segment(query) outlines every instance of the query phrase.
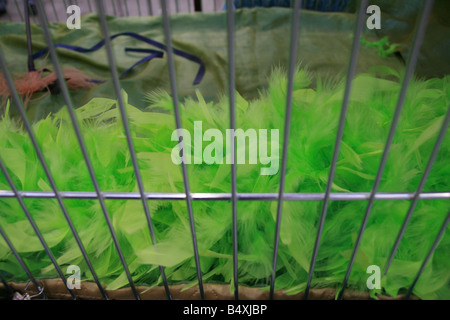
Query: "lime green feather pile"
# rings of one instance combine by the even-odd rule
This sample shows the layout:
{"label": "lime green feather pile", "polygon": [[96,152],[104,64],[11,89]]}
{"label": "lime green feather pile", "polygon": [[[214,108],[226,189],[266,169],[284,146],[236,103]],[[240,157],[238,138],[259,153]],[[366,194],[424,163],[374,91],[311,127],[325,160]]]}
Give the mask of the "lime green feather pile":
{"label": "lime green feather pile", "polygon": [[[164,266],[170,283],[196,284],[196,274],[186,201],[148,201],[158,244],[157,250],[152,244],[142,204],[140,200],[106,200],[107,208],[134,281],[151,286],[162,285],[158,265]],[[360,74],[354,80],[342,145],[332,192],[369,192],[374,181],[398,96],[401,76],[391,70],[379,69],[388,75]],[[344,83],[310,82],[307,72],[299,70],[295,77],[285,192],[324,192],[327,181],[344,90]],[[411,84],[379,191],[386,192],[415,192],[450,101],[450,76],[442,79],[414,80]],[[171,96],[160,91],[148,94],[149,110],[142,111],[125,103],[146,192],[184,192],[181,168],[171,161],[171,151],[178,144],[170,139],[175,126]],[[112,192],[138,192],[119,112],[115,100],[95,98],[76,112],[101,190]],[[305,288],[322,205],[321,201],[284,201],[275,288],[294,295]],[[239,201],[237,207],[239,282],[244,285],[266,288],[270,284],[277,201]],[[329,206],[312,285],[316,287],[339,287],[344,277],[367,203],[363,201],[333,201]],[[382,280],[382,290],[370,290],[371,295],[382,292],[395,296],[411,284],[449,210],[448,200],[420,200],[389,272]],[[204,282],[232,283],[233,270],[231,205],[229,201],[193,201],[193,210]],[[94,191],[67,112],[65,108],[32,126],[59,189],[63,191]],[[65,204],[100,279],[110,290],[122,287],[128,283],[97,200],[65,199]],[[373,265],[384,266],[411,201],[376,201],[349,280],[352,289],[366,292],[367,267]],[[51,190],[28,136],[22,126],[6,115],[0,122],[0,154],[19,190]],[[24,199],[26,204],[62,269],[73,264],[80,266],[83,280],[93,280],[56,200],[50,199]],[[247,101],[237,94],[237,129],[279,129],[282,140],[286,97],[287,79],[282,71],[274,70],[268,88],[255,101]],[[56,277],[56,272],[15,198],[0,198],[0,224],[36,277]],[[450,234],[448,229],[414,290],[414,294],[424,299],[450,299]],[[193,133],[194,121],[203,121],[203,131],[215,127],[224,133],[229,126],[229,103],[226,97],[207,103],[199,92],[196,99],[186,99],[181,106],[183,127]],[[231,192],[230,165],[189,164],[187,168],[192,192]],[[260,176],[261,164],[238,164],[237,169],[238,192],[278,193],[280,174]],[[447,134],[424,191],[450,191],[450,139]],[[0,238],[0,269],[2,276],[9,280],[23,281],[27,278],[4,241]],[[3,175],[0,179],[0,190],[10,189]]]}

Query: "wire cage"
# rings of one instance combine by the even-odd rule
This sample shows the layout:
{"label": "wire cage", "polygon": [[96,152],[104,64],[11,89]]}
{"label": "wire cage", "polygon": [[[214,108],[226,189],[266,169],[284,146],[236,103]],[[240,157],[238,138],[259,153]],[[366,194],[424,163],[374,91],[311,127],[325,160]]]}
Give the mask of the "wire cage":
{"label": "wire cage", "polygon": [[[28,37],[40,33],[40,37],[35,44],[28,43],[28,61],[45,57],[53,70],[52,88],[47,84],[44,91],[50,91],[59,98],[46,97],[45,104],[53,102],[58,106],[48,112],[31,114],[30,107],[35,101],[24,99],[10,69],[12,65],[14,51],[2,45],[0,52],[0,66],[4,79],[0,84],[9,92],[8,98],[3,100],[5,107],[2,121],[15,113],[20,128],[30,140],[28,153],[33,151],[35,163],[40,166],[39,172],[46,180],[45,187],[28,190],[25,184],[19,185],[18,170],[22,165],[13,160],[6,146],[0,147],[0,166],[4,179],[1,185],[7,187],[0,191],[0,211],[9,212],[10,208],[18,208],[25,214],[27,227],[39,241],[39,246],[44,247],[39,252],[29,253],[25,248],[30,244],[18,243],[17,239],[22,237],[19,225],[14,229],[7,224],[17,222],[15,218],[0,214],[0,232],[3,239],[0,255],[0,276],[2,280],[1,290],[8,300],[15,293],[14,298],[29,299],[56,298],[87,299],[159,299],[188,298],[213,299],[219,295],[224,299],[266,299],[311,298],[342,299],[375,297],[366,290],[353,296],[349,292],[352,271],[359,265],[361,246],[365,238],[372,237],[374,242],[379,238],[372,233],[367,236],[367,228],[374,216],[373,212],[378,203],[389,203],[384,206],[385,210],[402,211],[395,217],[396,225],[388,227],[391,218],[386,219],[384,227],[388,230],[394,230],[387,248],[388,255],[381,256],[385,259],[384,276],[389,275],[389,271],[398,253],[411,225],[415,223],[414,216],[420,203],[443,203],[438,207],[446,212],[436,214],[430,209],[429,214],[435,216],[432,230],[420,230],[415,227],[414,232],[426,234],[430,231],[429,239],[425,241],[421,252],[426,254],[406,266],[415,274],[410,283],[402,285],[403,289],[396,298],[407,298],[416,297],[415,288],[431,263],[439,263],[441,282],[446,283],[450,282],[448,259],[436,254],[440,245],[448,249],[450,212],[449,207],[450,191],[447,184],[449,169],[445,165],[445,156],[449,153],[446,134],[450,118],[448,91],[437,95],[447,103],[445,113],[433,117],[428,121],[433,121],[433,131],[424,125],[415,130],[416,136],[429,141],[427,158],[421,160],[422,168],[415,173],[414,190],[404,190],[400,192],[387,192],[382,188],[386,170],[392,152],[397,153],[395,135],[400,129],[402,113],[405,104],[410,103],[409,90],[415,80],[415,72],[421,61],[421,49],[426,38],[426,32],[435,1],[423,1],[419,7],[414,32],[410,33],[408,53],[404,62],[404,72],[398,74],[398,83],[391,95],[396,102],[390,119],[383,119],[386,124],[385,142],[379,149],[373,165],[375,169],[366,190],[352,191],[337,188],[336,181],[342,171],[339,166],[341,162],[340,154],[350,152],[347,143],[343,143],[343,137],[349,125],[347,115],[351,110],[353,102],[352,97],[353,91],[362,90],[353,82],[361,71],[358,67],[358,60],[361,56],[364,44],[361,40],[365,34],[369,0],[355,1],[215,1],[154,1],[106,1],[102,0],[90,1],[10,1],[0,0],[5,10],[0,23],[0,38],[9,39],[4,41],[15,41],[12,30],[18,26],[24,27]],[[165,78],[150,84],[157,87],[158,82],[171,93],[166,95],[155,89],[156,95],[162,99],[170,97],[167,103],[173,110],[163,110],[162,115],[168,115],[175,126],[171,140],[178,142],[179,150],[186,150],[186,138],[183,131],[185,107],[184,97],[192,102],[194,96],[203,108],[211,108],[210,101],[216,101],[221,89],[224,96],[222,107],[227,109],[225,113],[208,113],[211,117],[228,115],[229,119],[210,119],[214,124],[223,121],[230,130],[229,149],[231,162],[222,166],[222,175],[230,179],[229,190],[220,192],[212,186],[214,182],[205,183],[201,192],[193,191],[192,182],[195,178],[189,170],[190,163],[186,161],[186,154],[180,153],[181,162],[177,166],[181,174],[177,183],[184,192],[171,192],[154,189],[150,191],[146,173],[136,149],[142,149],[145,144],[135,133],[137,119],[143,116],[127,106],[142,101],[142,95],[136,98],[129,94],[129,90],[138,87],[137,91],[147,90],[148,86],[136,84],[143,79],[136,77],[127,82],[121,80],[124,74],[133,74],[133,68],[139,68],[146,63],[152,64],[156,60],[163,60],[159,69],[151,69],[153,73]],[[347,59],[346,71],[343,77],[346,81],[340,82],[338,118],[330,133],[333,143],[328,150],[325,176],[320,181],[322,188],[320,192],[305,192],[300,180],[298,191],[292,192],[291,184],[295,176],[295,171],[288,174],[290,151],[289,145],[300,138],[292,135],[292,128],[299,120],[297,112],[299,95],[299,74],[304,75],[299,69],[299,55],[304,49],[301,45],[303,21],[314,24],[314,19],[319,19],[319,13],[334,15],[339,20],[342,13],[336,13],[347,10],[345,15],[351,17],[351,37],[341,41],[346,41],[350,44]],[[265,53],[258,46],[255,55],[249,58],[235,53],[239,50],[238,43],[241,29],[238,30],[236,20],[243,24],[239,28],[252,27],[251,20],[259,15],[264,19],[271,15],[279,15],[275,19],[262,26],[260,31],[279,27],[284,18],[289,17],[288,29],[290,34],[285,34],[288,52],[283,53],[285,59],[275,59],[272,66],[267,66],[267,70],[274,70],[274,65],[282,65],[286,71],[285,80],[278,83],[279,87],[283,87],[284,93],[280,99],[284,101],[281,115],[274,114],[264,116],[283,119],[280,129],[281,140],[278,173],[272,181],[276,180],[274,192],[238,192],[240,180],[238,176],[240,168],[238,159],[239,153],[236,130],[242,121],[237,118],[241,111],[243,97],[236,91],[236,87],[246,85],[252,89],[248,99],[254,99],[261,91],[272,87],[259,72],[251,67],[244,71],[238,68]],[[101,188],[109,178],[98,174],[97,159],[93,159],[91,151],[88,147],[92,145],[91,137],[86,136],[84,123],[90,121],[76,110],[92,98],[105,99],[112,98],[116,103],[117,122],[122,126],[123,130],[119,136],[126,142],[128,170],[135,179],[129,183],[134,185],[131,191],[106,191]],[[135,237],[141,236],[146,238],[141,242],[153,244],[155,252],[167,250],[164,243],[158,249],[158,227],[165,221],[161,216],[155,217],[155,203],[185,203],[179,207],[164,208],[166,216],[177,214],[182,207],[184,214],[183,223],[189,232],[191,254],[183,259],[184,252],[179,252],[182,261],[190,261],[185,265],[179,265],[168,273],[168,258],[152,259],[157,263],[143,263],[139,265],[126,254],[130,252],[130,245],[123,240],[121,224],[127,224],[128,216],[115,212],[115,202],[132,201],[136,204],[131,210],[143,211],[139,225],[145,224],[146,235],[136,232]],[[45,153],[49,149],[45,142],[41,140],[42,128],[35,125],[44,119],[50,119],[52,113],[57,114],[56,130],[63,130],[62,123],[71,124],[74,134],[71,141],[77,145],[75,149],[87,170],[86,176],[93,187],[86,190],[66,190],[59,187],[61,179],[53,173],[58,163],[49,163],[50,156]],[[268,211],[268,217],[273,220],[273,228],[271,232],[261,225],[250,225],[245,228],[259,228],[261,232],[269,233],[271,251],[262,259],[269,260],[266,264],[271,266],[270,270],[264,270],[266,283],[254,281],[252,286],[242,281],[242,268],[240,264],[250,256],[251,252],[243,252],[240,245],[241,216],[250,214],[240,209],[240,203],[254,203],[252,215],[263,215],[258,207],[259,203],[270,203],[264,210]],[[311,247],[304,263],[303,279],[297,278],[295,295],[290,296],[277,286],[277,281],[285,281],[284,273],[291,273],[296,280],[296,270],[289,270],[285,255],[280,256],[279,249],[295,239],[295,233],[292,233],[292,239],[284,237],[287,231],[284,226],[295,222],[282,220],[287,214],[292,220],[295,203],[314,203],[316,207],[309,213],[314,216],[314,222],[308,226],[314,236],[304,241]],[[88,201],[96,203],[95,207],[99,213],[106,231],[100,237],[110,237],[110,247],[107,254],[117,254],[116,274],[105,280],[99,273],[99,269],[104,268],[94,261],[104,253],[100,252],[88,252],[86,245],[92,246],[93,239],[87,237],[83,230],[83,226],[73,220],[78,219],[76,210],[71,208],[70,201]],[[68,282],[72,277],[72,273],[65,270],[71,259],[61,260],[67,245],[57,249],[53,243],[58,242],[47,228],[43,226],[30,207],[36,208],[36,201],[42,201],[44,209],[49,198],[62,220],[67,232],[60,239],[68,237],[72,239],[71,247],[76,249],[85,269],[81,275],[91,274],[88,282],[82,282],[83,289],[69,287]],[[226,38],[220,40],[222,55],[216,54],[223,65],[216,65],[217,70],[212,69],[211,56],[202,54],[191,45],[182,42],[183,36],[178,36],[174,41],[172,28],[189,29],[189,24],[196,24],[190,17],[196,16],[201,21],[221,21],[216,25],[211,26],[212,30],[226,27],[222,31]],[[108,85],[103,92],[88,91],[89,95],[73,92],[69,86],[68,77],[63,66],[68,58],[83,60],[82,55],[99,50],[107,56],[95,63],[103,63],[109,70],[103,70],[101,65],[94,66],[105,76],[100,80],[92,80],[86,87],[90,90],[93,85]],[[326,272],[322,264],[324,259],[320,254],[324,244],[324,237],[331,232],[353,233],[348,236],[351,245],[345,254],[344,274],[339,274],[340,281],[325,282],[319,285],[314,279]],[[212,218],[210,224],[219,230],[222,224],[229,226],[229,230],[224,233],[231,247],[226,248],[227,254],[219,252],[215,253],[200,246],[198,235],[203,229],[195,223],[200,214],[196,209],[196,203],[220,203],[216,210],[226,213],[226,220],[214,221],[214,215],[207,210],[201,212],[202,216],[209,213]],[[153,46],[159,49],[125,48],[126,54],[133,54],[134,63],[137,55],[143,53],[150,54],[134,64],[125,66],[120,59],[124,58],[129,63],[124,56],[117,57],[117,46],[113,43],[120,31],[121,36],[129,37]],[[351,231],[347,230],[332,230],[326,226],[330,215],[348,217],[345,205],[351,203],[360,203],[362,211],[352,217],[357,228]],[[97,32],[93,37],[84,29],[69,30],[64,26],[69,13],[66,9],[72,4],[81,8],[82,24],[97,25]],[[214,263],[206,259],[225,259],[229,282],[216,280],[209,269]],[[208,74],[222,73],[219,82],[222,87],[210,86],[210,93],[204,93],[206,102],[198,92],[196,85],[208,81]],[[173,281],[173,274],[182,275],[188,267],[194,278],[187,283]],[[143,287],[140,278],[149,273],[156,274],[157,285]],[[433,177],[435,189],[431,190],[427,185],[436,161],[443,163],[439,170]],[[96,124],[110,124],[107,112],[112,107],[109,103],[101,113],[105,118]],[[17,279],[11,270],[13,264],[20,267],[27,279],[22,276]],[[119,277],[122,283],[115,291],[105,286],[105,281],[114,283]],[[125,29],[134,22],[142,19],[142,24],[135,28],[136,32],[129,32]],[[37,269],[45,269],[53,275],[47,278],[35,274]],[[84,38],[75,45],[68,43],[79,34]],[[186,39],[202,38],[202,31],[198,29],[198,35],[191,36],[185,35]],[[301,91],[305,96],[300,97],[301,101],[310,101],[306,94],[313,91]],[[379,289],[377,296],[387,298],[389,294]],[[143,35],[147,28],[152,28],[151,38]],[[326,129],[326,123],[317,123],[318,130]],[[250,68],[257,76],[245,78]],[[68,155],[60,154],[56,156],[63,162]],[[83,220],[87,226],[98,222],[91,220]],[[439,298],[450,299],[446,290]],[[324,33],[320,26],[314,25],[315,31]],[[15,46],[24,48],[23,40],[19,46],[11,42],[11,49]],[[67,111],[63,116],[57,112],[61,108]],[[148,139],[158,139],[158,135],[149,135]],[[359,176],[370,175],[361,169]],[[280,42],[273,43],[275,53]],[[188,238],[180,236],[180,245]],[[258,42],[258,34],[254,34],[254,43]],[[257,247],[259,239],[255,238],[253,246]],[[150,126],[157,124],[144,121],[145,125]],[[253,85],[252,81],[260,78],[260,82]],[[64,52],[70,52],[68,56],[60,57]],[[89,113],[89,108],[81,108],[85,113]],[[89,48],[79,45],[84,41]],[[437,92],[430,89],[428,96]],[[33,65],[28,71],[37,71]],[[104,140],[113,144],[115,139]],[[310,131],[306,136],[314,135],[314,131]],[[160,160],[161,165],[170,158]],[[174,183],[168,178],[166,185]],[[294,250],[304,250],[293,245]],[[29,267],[35,262],[39,267]],[[391,71],[387,78],[395,76]],[[373,82],[368,82],[368,87],[373,86]],[[108,148],[116,148],[116,143]],[[374,264],[368,261],[367,267]],[[284,267],[279,269],[281,261]],[[34,288],[28,290],[31,283]],[[261,272],[255,269],[250,272]],[[118,23],[112,27],[113,21]],[[157,170],[151,173],[157,175]],[[444,237],[447,241],[442,244]],[[60,132],[57,136],[64,136]],[[317,152],[324,152],[319,148]],[[421,211],[428,212],[426,208]],[[219,45],[215,43],[211,47]],[[190,64],[189,68],[184,66]],[[247,45],[239,42],[243,46]]]}

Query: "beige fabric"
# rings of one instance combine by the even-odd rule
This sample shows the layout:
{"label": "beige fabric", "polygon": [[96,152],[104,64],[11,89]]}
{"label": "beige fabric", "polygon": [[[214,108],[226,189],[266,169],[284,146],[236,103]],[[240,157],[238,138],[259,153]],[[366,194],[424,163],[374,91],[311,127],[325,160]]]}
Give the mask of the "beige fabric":
{"label": "beige fabric", "polygon": [[[48,279],[43,280],[45,289],[44,291],[48,299],[71,299],[71,296],[65,286],[61,279]],[[206,300],[234,300],[234,293],[230,290],[230,285],[216,284],[204,284],[204,292]],[[182,300],[200,300],[200,295],[198,287],[193,287],[183,290],[187,285],[171,285],[170,290],[173,299]],[[80,289],[73,289],[79,299],[97,300],[102,298],[100,293],[96,284],[91,282],[83,282]],[[239,286],[239,300],[268,300],[269,296],[269,292],[258,288],[254,288]],[[156,287],[149,289],[148,287],[138,286],[137,289],[142,300],[165,300],[167,299],[164,287]],[[335,298],[336,289],[330,288],[325,288],[323,289],[312,289],[309,295],[309,299],[314,300],[331,300]],[[106,290],[107,297],[112,300],[130,300],[135,299],[132,292],[129,288],[117,289],[119,290],[110,291]],[[303,299],[303,292],[295,295],[288,295],[281,291],[274,292],[274,299],[279,300],[298,300]],[[361,293],[348,291],[344,293],[344,300],[366,300],[370,298],[368,293]],[[9,285],[13,290],[23,293],[26,283],[20,283],[10,282]],[[0,283],[0,297],[8,297],[7,291],[4,285]],[[394,300],[403,298],[402,295],[395,298],[383,296],[378,297],[382,300]],[[37,293],[33,285],[26,291],[31,295]],[[417,299],[413,296],[412,299]]]}

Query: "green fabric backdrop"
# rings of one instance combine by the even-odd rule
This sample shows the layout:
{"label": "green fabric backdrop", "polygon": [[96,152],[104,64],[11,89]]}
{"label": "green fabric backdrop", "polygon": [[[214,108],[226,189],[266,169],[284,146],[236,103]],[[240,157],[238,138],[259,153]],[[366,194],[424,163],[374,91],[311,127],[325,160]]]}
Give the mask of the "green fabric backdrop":
{"label": "green fabric backdrop", "polygon": [[[291,11],[285,8],[257,8],[237,10],[235,19],[236,41],[236,86],[241,95],[250,99],[258,96],[258,90],[266,86],[268,77],[273,67],[279,65],[287,66],[290,41]],[[178,89],[181,97],[193,95],[198,88],[207,99],[215,99],[227,90],[227,44],[226,17],[225,12],[211,13],[179,14],[172,16],[171,23],[173,43],[176,48],[198,56],[206,65],[206,75],[199,85],[192,84],[199,65],[177,56],[175,57]],[[316,76],[342,79],[348,68],[355,18],[353,13],[324,13],[304,10],[301,15],[299,51],[299,61]],[[401,1],[403,10],[389,1],[381,0],[376,1],[382,11],[382,30],[370,31],[366,28],[363,37],[369,41],[376,41],[387,35],[392,42],[399,43],[398,53],[386,58],[379,57],[377,49],[361,46],[357,72],[363,72],[374,66],[384,65],[396,69],[402,68],[407,57],[411,35],[421,1]],[[442,17],[450,11],[445,9],[450,3],[441,0],[436,3],[420,58],[417,70],[418,75],[428,77],[439,77],[449,73],[450,48],[448,34],[450,20]],[[129,94],[130,103],[141,108],[146,106],[145,93],[158,88],[170,90],[167,65],[167,54],[161,59],[156,59],[138,66],[121,81],[121,85]],[[0,23],[0,46],[14,75],[26,72],[26,40],[24,23]],[[69,30],[64,23],[51,24],[54,42],[85,47],[91,47],[102,39],[97,14],[84,15],[80,30]],[[84,54],[58,48],[60,60],[63,66],[77,67],[93,78],[109,80],[110,76],[106,54],[104,48],[96,52]],[[111,35],[122,32],[134,32],[164,43],[161,17],[137,17],[119,18],[109,17],[108,22]],[[156,48],[128,37],[119,37],[112,41],[120,74],[143,57],[142,53],[124,53],[124,47]],[[31,119],[38,119],[64,105],[61,95],[47,96],[29,103],[28,110]],[[91,89],[72,92],[74,106],[82,106],[94,97],[114,97],[112,82],[108,81]],[[35,52],[46,47],[40,26],[32,25],[33,48]],[[41,58],[36,62],[37,66],[46,66],[53,70],[49,56],[45,62]]]}

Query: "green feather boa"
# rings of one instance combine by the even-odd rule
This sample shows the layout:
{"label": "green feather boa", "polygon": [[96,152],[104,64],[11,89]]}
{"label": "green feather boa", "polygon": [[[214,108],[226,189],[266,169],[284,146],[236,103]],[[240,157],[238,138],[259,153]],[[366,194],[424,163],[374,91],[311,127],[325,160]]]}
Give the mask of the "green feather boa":
{"label": "green feather boa", "polygon": [[[164,266],[170,283],[186,282],[196,285],[196,274],[186,201],[148,201],[158,242],[158,251],[153,247],[141,200],[106,200],[107,208],[134,281],[151,286],[162,285],[158,265]],[[367,192],[371,190],[398,97],[401,76],[390,70],[381,69],[388,77],[360,74],[355,78],[333,188],[333,192]],[[325,192],[345,84],[319,81],[312,86],[306,72],[300,69],[295,76],[292,117],[285,192]],[[414,192],[426,164],[450,100],[450,77],[412,81],[379,190],[383,192]],[[170,140],[175,126],[171,96],[158,90],[148,95],[149,109],[142,111],[125,103],[146,192],[184,192],[181,168],[171,162],[171,151],[177,143]],[[134,173],[116,101],[104,98],[95,98],[76,112],[101,190],[115,192],[138,192]],[[294,294],[305,289],[322,201],[284,201],[275,289]],[[239,266],[239,284],[266,288],[270,282],[277,201],[239,201],[237,207]],[[313,280],[312,287],[339,287],[344,277],[367,203],[363,201],[330,202]],[[370,290],[371,295],[382,292],[395,296],[412,283],[449,209],[449,200],[420,200],[389,272],[382,280],[382,290]],[[227,201],[194,201],[193,207],[203,278],[205,282],[231,283],[233,277],[231,204]],[[59,189],[66,191],[94,191],[67,112],[65,108],[32,126]],[[127,286],[127,281],[97,200],[65,199],[65,204],[100,279],[110,290]],[[355,290],[366,291],[367,266],[378,265],[383,269],[411,201],[376,201],[349,280],[349,285]],[[0,122],[0,154],[19,190],[51,190],[28,136],[22,126],[7,115]],[[71,264],[80,266],[83,280],[93,280],[58,205],[54,199],[24,199],[26,204],[62,269]],[[274,69],[268,88],[257,100],[247,101],[237,93],[236,128],[278,129],[282,140],[287,84],[285,73]],[[56,272],[16,200],[0,198],[0,224],[36,277],[56,277]],[[424,299],[450,299],[450,235],[448,229],[415,288],[414,294]],[[186,99],[181,106],[183,128],[193,133],[193,121],[203,121],[203,129],[218,128],[224,133],[229,126],[229,103],[226,97],[207,104],[199,92],[197,99]],[[230,192],[230,165],[191,164],[187,166],[192,192]],[[238,164],[237,169],[238,192],[278,193],[280,175],[260,176],[261,164]],[[424,191],[450,191],[450,141],[447,134]],[[9,280],[23,281],[27,279],[5,242],[0,238],[0,271]],[[9,190],[6,178],[0,176],[0,190]]]}

